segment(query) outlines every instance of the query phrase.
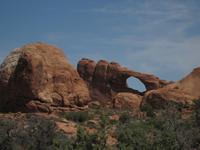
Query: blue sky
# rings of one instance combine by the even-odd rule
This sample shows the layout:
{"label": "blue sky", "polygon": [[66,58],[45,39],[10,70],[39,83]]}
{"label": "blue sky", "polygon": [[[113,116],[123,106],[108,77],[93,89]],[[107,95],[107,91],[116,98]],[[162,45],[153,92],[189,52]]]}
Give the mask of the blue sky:
{"label": "blue sky", "polygon": [[40,41],[55,45],[63,49],[72,64],[76,65],[79,59],[85,57],[97,60],[102,59],[106,59],[112,61],[116,61],[129,68],[135,70],[155,74],[161,78],[169,80],[178,80],[191,71],[195,67],[200,66],[200,0],[0,0],[0,62],[13,49],[26,44]]}

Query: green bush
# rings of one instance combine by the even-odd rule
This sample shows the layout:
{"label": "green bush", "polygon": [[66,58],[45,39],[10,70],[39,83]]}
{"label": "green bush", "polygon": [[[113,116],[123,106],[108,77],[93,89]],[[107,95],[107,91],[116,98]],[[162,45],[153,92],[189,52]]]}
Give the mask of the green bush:
{"label": "green bush", "polygon": [[141,107],[141,111],[146,112],[147,116],[150,117],[155,117],[155,113],[154,110],[151,105],[147,104],[146,104]]}
{"label": "green bush", "polygon": [[200,133],[200,128],[195,125],[195,121],[191,118],[183,120],[178,109],[172,109],[176,107],[171,106],[159,112],[162,114],[154,117],[149,117],[144,120],[136,119],[125,124],[119,124],[117,129],[118,149],[133,149],[158,150],[162,149],[163,150],[178,150],[199,149],[200,143],[200,135],[195,133]]}
{"label": "green bush", "polygon": [[11,141],[12,141],[9,134],[13,129],[15,129],[16,122],[14,120],[8,119],[1,119],[0,122],[0,149],[4,150],[8,150],[12,148]]}
{"label": "green bush", "polygon": [[68,144],[65,146],[67,150],[69,149],[72,150],[102,150],[107,149],[106,142],[106,138],[105,133],[99,130],[97,133],[91,134],[87,133],[84,129],[85,128],[79,127],[78,129],[76,138],[72,139],[70,144]]}
{"label": "green bush", "polygon": [[33,115],[29,115],[26,119],[25,121],[21,120],[17,120],[5,119],[1,118],[0,125],[0,149],[5,150],[20,150],[24,149],[29,150],[37,150],[41,149],[43,150],[47,150],[51,149],[52,150],[56,150],[56,146],[54,144],[54,139],[59,135],[63,135],[63,139],[65,139],[65,143],[68,143],[69,140],[67,136],[60,132],[56,130],[56,126],[54,121],[37,116]]}
{"label": "green bush", "polygon": [[120,115],[119,120],[121,123],[126,123],[130,121],[131,120],[131,116],[129,112],[124,112]]}
{"label": "green bush", "polygon": [[119,145],[118,143],[118,148],[120,149],[124,148],[125,149],[134,149],[138,150],[142,149],[149,150],[161,149],[165,150],[177,149],[179,148],[177,144],[176,135],[177,134],[173,131],[167,130],[168,129],[162,130],[160,130],[155,127],[151,122],[145,121],[135,121],[137,122],[130,123],[125,126],[122,126],[122,127],[118,129],[117,134]]}
{"label": "green bush", "polygon": [[52,140],[52,144],[50,148],[50,149],[55,150],[73,150],[73,144],[75,140],[73,137],[70,137],[70,138],[64,134],[58,132],[54,137]]}
{"label": "green bush", "polygon": [[59,115],[62,117],[68,119],[66,120],[71,120],[72,121],[81,123],[87,121],[89,118],[88,112],[86,111],[80,111],[78,112],[63,112]]}
{"label": "green bush", "polygon": [[[15,120],[2,118],[0,121],[0,149],[5,150],[19,150],[23,149],[30,150],[37,150],[39,149],[46,150],[98,150],[109,149],[108,145],[106,145],[107,137],[110,134],[117,139],[118,143],[111,148],[117,149],[116,148],[123,150],[141,150],[181,150],[200,149],[200,130],[199,126],[200,114],[200,100],[194,102],[195,104],[194,115],[188,118],[184,119],[181,118],[181,111],[184,106],[173,103],[169,103],[161,109],[155,111],[147,105],[142,110],[148,112],[148,117],[140,119],[133,115],[133,113],[128,111],[115,111],[107,109],[89,110],[89,112],[64,112],[59,115],[65,118],[77,122],[79,127],[76,136],[70,137],[64,133],[58,130],[54,121],[38,116],[29,113],[26,118],[21,120]],[[95,126],[96,132],[91,134],[87,133],[84,127],[88,127],[86,123],[81,123],[91,119],[91,117],[96,119],[97,124]],[[112,123],[109,118],[109,116],[115,114],[120,115],[119,121]]]}
{"label": "green bush", "polygon": [[195,112],[194,116],[195,114],[195,120],[198,126],[200,126],[200,99],[198,100],[196,100],[194,101],[195,105],[195,109],[194,114]]}

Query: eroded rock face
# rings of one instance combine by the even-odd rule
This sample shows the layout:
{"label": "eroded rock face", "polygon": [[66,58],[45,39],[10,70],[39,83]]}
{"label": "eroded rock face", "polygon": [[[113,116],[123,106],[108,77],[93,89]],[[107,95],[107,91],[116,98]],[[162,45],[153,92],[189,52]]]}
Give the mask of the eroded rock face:
{"label": "eroded rock face", "polygon": [[179,81],[177,82],[177,86],[182,90],[186,91],[191,95],[192,95],[197,98],[200,98],[200,67],[193,69],[193,71],[188,75]]}
{"label": "eroded rock face", "polygon": [[[83,59],[79,61],[77,68],[78,72],[83,79],[87,82],[90,88],[91,94],[93,98],[102,98],[98,92],[102,93],[105,96],[112,96],[112,92],[116,93],[121,92],[128,92],[140,95],[143,95],[144,93],[138,91],[130,88],[127,85],[127,79],[130,77],[134,77],[140,80],[145,86],[147,90],[147,91],[157,89],[165,86],[170,83],[170,82],[163,80],[161,80],[157,77],[153,75],[142,73],[138,73],[140,72],[133,71],[121,66],[117,63],[113,62],[110,63],[104,60],[100,60],[100,61],[96,63],[92,60],[88,59]],[[94,95],[98,95],[99,96],[94,96]]]}
{"label": "eroded rock face", "polygon": [[[98,62],[88,59],[84,59],[80,60],[77,66],[77,71],[71,66],[64,56],[63,52],[59,49],[50,45],[40,43],[32,44],[14,50],[3,62],[0,67],[0,111],[35,111],[50,112],[56,109],[62,110],[62,108],[73,108],[85,106],[90,101],[90,97],[92,98],[92,102],[97,101],[101,104],[111,105],[115,108],[122,109],[129,105],[133,110],[138,110],[140,106],[147,103],[151,105],[155,108],[159,108],[166,104],[166,102],[171,101],[179,103],[192,105],[194,99],[200,99],[200,67],[195,69],[191,73],[181,80],[173,83],[160,79],[154,75],[137,72],[123,67],[117,63],[101,60]],[[146,87],[146,92],[140,92],[134,89],[129,88],[127,84],[127,80],[130,76],[139,79]]]}
{"label": "eroded rock face", "polygon": [[113,107],[117,109],[125,110],[129,110],[137,112],[140,110],[140,105],[142,100],[142,96],[131,93],[128,93],[124,92],[122,93],[118,93],[113,99]]}
{"label": "eroded rock face", "polygon": [[142,105],[149,104],[154,108],[158,109],[163,108],[169,102],[173,102],[181,104],[186,105],[188,106],[193,104],[193,100],[195,100],[195,97],[187,92],[179,89],[176,84],[171,84],[173,85],[166,86],[166,87],[155,90],[150,91],[146,93],[145,94],[143,98]]}
{"label": "eroded rock face", "polygon": [[[63,52],[59,49],[53,46],[41,43],[37,43],[35,44],[31,44],[15,50],[5,59],[0,68],[0,104],[1,110],[10,111],[19,110],[23,108],[34,108],[38,106],[42,107],[36,103],[38,102],[46,106],[65,107],[82,106],[88,103],[89,97],[89,93],[86,85],[75,69],[71,66],[64,56]],[[28,107],[25,106],[28,105]]]}
{"label": "eroded rock face", "polygon": [[200,67],[195,69],[191,72],[191,73],[182,79],[172,84],[159,89],[150,91],[146,93],[143,99],[142,105],[143,103],[143,105],[147,103],[154,107],[155,108],[161,108],[167,103],[165,102],[171,101],[185,105],[192,105],[194,100],[200,99]]}
{"label": "eroded rock face", "polygon": [[[118,63],[105,61],[106,60],[101,60],[96,63],[94,61],[87,59],[83,59],[79,61],[77,69],[79,74],[87,83],[90,90],[90,94],[93,99],[101,101],[103,100],[110,101],[114,99],[113,104],[116,107],[122,108],[126,105],[130,105],[133,109],[134,105],[139,108],[138,101],[137,105],[132,103],[135,102],[130,99],[138,99],[134,96],[139,96],[142,100],[141,106],[148,103],[155,108],[162,108],[166,103],[171,102],[180,103],[184,105],[193,105],[193,101],[200,98],[200,67],[193,70],[191,73],[181,80],[176,82],[170,82],[163,80],[161,80],[157,77],[153,75],[149,74],[142,73],[131,70],[121,66]],[[130,76],[138,79],[144,84],[146,88],[146,92],[140,92],[134,89],[129,88],[127,85],[127,80]]]}

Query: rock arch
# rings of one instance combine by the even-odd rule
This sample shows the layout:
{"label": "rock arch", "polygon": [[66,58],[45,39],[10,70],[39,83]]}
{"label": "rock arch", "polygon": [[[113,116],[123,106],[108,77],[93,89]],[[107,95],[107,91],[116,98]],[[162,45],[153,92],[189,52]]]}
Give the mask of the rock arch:
{"label": "rock arch", "polygon": [[77,66],[77,68],[78,72],[83,79],[87,82],[89,87],[92,87],[91,90],[96,89],[104,95],[112,95],[111,92],[113,91],[117,93],[120,92],[129,92],[140,95],[144,95],[144,93],[128,87],[127,83],[127,79],[131,77],[136,78],[141,81],[144,85],[146,89],[146,91],[157,89],[164,86],[170,83],[164,80],[161,80],[157,77],[153,75],[137,72],[124,67],[115,62],[109,62],[104,60],[100,60],[100,61],[96,63],[93,61],[89,59],[83,59],[81,60],[80,60]]}

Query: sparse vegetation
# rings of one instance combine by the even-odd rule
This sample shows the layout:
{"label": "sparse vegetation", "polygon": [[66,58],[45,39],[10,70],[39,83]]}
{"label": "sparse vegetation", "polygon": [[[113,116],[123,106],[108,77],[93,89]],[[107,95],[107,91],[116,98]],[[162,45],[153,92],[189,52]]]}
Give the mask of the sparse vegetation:
{"label": "sparse vegetation", "polygon": [[122,123],[128,123],[126,122],[130,121],[131,117],[130,112],[123,112],[120,116],[119,121]]}
{"label": "sparse vegetation", "polygon": [[[186,107],[171,103],[162,109],[156,111],[147,106],[143,111],[149,113],[148,116],[141,119],[131,112],[127,111],[119,111],[106,108],[97,108],[82,112],[69,112],[61,113],[60,116],[77,123],[77,135],[71,137],[56,129],[56,123],[52,120],[46,119],[32,115],[27,115],[27,123],[25,124],[15,120],[9,119],[1,119],[0,124],[0,149],[7,150],[19,150],[23,149],[32,150],[44,149],[59,150],[102,150],[113,149],[130,150],[134,149],[157,150],[179,150],[200,149],[200,139],[199,116],[200,100],[195,102],[195,106],[193,114],[189,117],[185,119],[182,118],[181,111]],[[90,126],[86,123],[90,120],[96,120],[97,125],[90,127],[95,129],[95,132],[88,132],[86,129]],[[111,135],[118,141],[113,146],[107,144],[108,136]],[[119,116],[119,120],[115,120],[114,124],[110,119],[109,116],[115,115],[114,114]]]}
{"label": "sparse vegetation", "polygon": [[73,145],[73,149],[90,150],[103,150],[107,148],[106,141],[106,136],[104,132],[99,130],[97,133],[89,134],[82,128],[80,126],[78,129],[77,136],[72,145]]}
{"label": "sparse vegetation", "polygon": [[88,121],[89,116],[87,111],[80,111],[78,112],[64,112],[60,113],[60,116],[68,120],[71,120],[72,121],[81,123],[86,121],[87,119]]}
{"label": "sparse vegetation", "polygon": [[27,120],[25,124],[23,121],[18,120],[18,121],[10,119],[1,119],[0,124],[0,149],[3,150],[24,150],[22,149],[31,150],[35,150],[40,149],[45,150],[50,149],[54,149],[53,144],[53,140],[58,134],[61,135],[63,134],[64,138],[65,137],[65,142],[67,142],[67,136],[66,136],[62,133],[58,131],[56,131],[56,126],[54,121],[40,117],[36,116],[27,116]]}
{"label": "sparse vegetation", "polygon": [[198,125],[200,126],[200,99],[198,100],[193,101],[195,102],[195,113],[194,116],[195,114],[195,119]]}
{"label": "sparse vegetation", "polygon": [[142,106],[141,111],[146,112],[146,115],[149,117],[154,117],[155,115],[154,109],[153,109],[151,105],[147,104],[146,104]]}

